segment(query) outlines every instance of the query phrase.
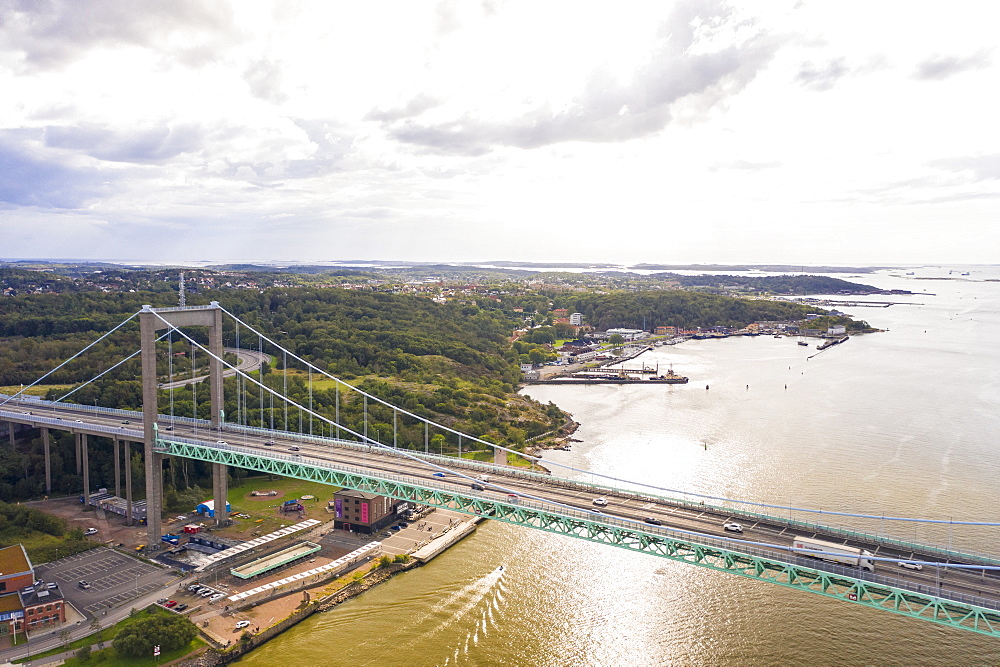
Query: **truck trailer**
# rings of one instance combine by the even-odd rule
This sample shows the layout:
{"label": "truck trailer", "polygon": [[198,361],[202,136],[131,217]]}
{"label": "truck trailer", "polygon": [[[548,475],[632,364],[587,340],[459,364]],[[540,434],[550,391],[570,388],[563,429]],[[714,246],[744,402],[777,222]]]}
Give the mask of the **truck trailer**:
{"label": "truck trailer", "polygon": [[822,560],[860,568],[869,572],[874,572],[874,562],[869,558],[874,555],[865,550],[845,545],[804,537],[795,537],[793,540],[792,551],[798,554],[809,556]]}

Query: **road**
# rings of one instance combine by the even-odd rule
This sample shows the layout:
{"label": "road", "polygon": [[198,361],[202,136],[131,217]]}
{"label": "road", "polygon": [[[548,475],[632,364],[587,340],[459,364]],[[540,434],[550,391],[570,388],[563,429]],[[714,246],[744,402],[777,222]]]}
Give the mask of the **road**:
{"label": "road", "polygon": [[[226,353],[237,355],[237,370],[248,373],[258,370],[261,365],[271,361],[271,356],[260,352],[238,348],[224,348]],[[206,375],[165,383],[157,386],[162,389],[173,389],[205,381],[210,376]],[[222,372],[224,377],[230,377],[236,374],[236,369],[226,369]]]}
{"label": "road", "polygon": [[[699,537],[680,534],[671,531],[691,531],[726,549],[759,553],[769,558],[819,569],[830,569],[831,565],[812,559],[788,554],[795,536],[813,537],[843,544],[844,540],[832,533],[796,532],[776,518],[773,522],[752,520],[712,507],[699,508],[654,497],[637,498],[634,492],[611,489],[600,490],[608,504],[594,514],[595,491],[585,485],[539,475],[527,476],[514,469],[509,473],[498,473],[490,466],[491,480],[481,492],[470,488],[472,471],[456,469],[442,478],[434,474],[440,471],[425,462],[404,457],[396,452],[375,447],[370,452],[328,441],[319,444],[298,439],[295,434],[260,436],[243,432],[238,426],[226,426],[222,432],[161,417],[160,429],[181,438],[248,448],[265,456],[277,454],[287,457],[290,452],[328,465],[368,469],[374,475],[401,477],[420,486],[503,501],[509,492],[519,495],[518,504],[556,503],[546,509],[583,520],[617,523],[649,533],[699,541]],[[894,549],[880,544],[851,541],[850,545],[868,550],[876,557],[890,560],[875,562],[876,573],[884,584],[927,593],[933,588],[945,596],[949,593],[986,597],[1000,605],[1000,577],[991,572],[927,566],[921,571],[906,570],[895,565],[898,560],[941,561],[934,553]],[[142,442],[142,419],[137,412],[125,422],[120,415],[95,413],[92,407],[69,404],[57,407],[32,401],[19,406],[0,406],[0,419],[59,428],[107,437],[112,436]],[[732,521],[742,523],[743,533],[725,532],[723,524]],[[644,522],[647,518],[663,522],[658,526]],[[860,570],[851,575],[868,579]],[[476,464],[464,462],[463,468]]]}

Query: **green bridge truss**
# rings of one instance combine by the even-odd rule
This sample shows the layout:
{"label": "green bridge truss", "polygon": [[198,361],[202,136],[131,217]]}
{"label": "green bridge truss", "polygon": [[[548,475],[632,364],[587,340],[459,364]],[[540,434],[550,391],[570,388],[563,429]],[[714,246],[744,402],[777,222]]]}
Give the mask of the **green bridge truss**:
{"label": "green bridge truss", "polygon": [[488,492],[472,495],[427,486],[424,481],[402,476],[393,476],[301,457],[262,453],[231,446],[225,448],[184,441],[158,439],[156,449],[163,454],[223,464],[373,493],[425,505],[447,509],[644,553],[861,605],[959,629],[1000,637],[1000,611],[973,604],[855,578],[848,574],[827,572],[781,561],[772,553],[749,549],[745,552],[694,541],[690,535],[669,535],[670,531],[641,527],[606,516],[598,517],[557,508],[513,503],[503,495]]}

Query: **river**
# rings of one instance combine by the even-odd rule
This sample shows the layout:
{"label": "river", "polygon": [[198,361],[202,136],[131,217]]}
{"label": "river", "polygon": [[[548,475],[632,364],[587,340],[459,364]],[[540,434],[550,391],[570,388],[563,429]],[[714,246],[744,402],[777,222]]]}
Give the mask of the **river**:
{"label": "river", "polygon": [[[545,460],[662,487],[774,504],[881,515],[997,521],[1000,502],[1000,270],[996,267],[922,267],[853,278],[859,282],[929,293],[867,299],[907,303],[886,308],[843,307],[848,314],[889,331],[857,337],[820,353],[789,338],[762,337],[698,341],[657,348],[632,362],[668,366],[692,379],[688,385],[531,387],[526,393],[570,411],[581,424],[570,452],[546,452]],[[787,665],[1000,665],[1000,641],[663,559],[489,521],[473,535],[426,566],[404,574],[329,613],[316,615],[241,660],[240,665]],[[856,527],[1000,555],[1000,530],[856,521]],[[555,474],[590,478],[553,467]]]}

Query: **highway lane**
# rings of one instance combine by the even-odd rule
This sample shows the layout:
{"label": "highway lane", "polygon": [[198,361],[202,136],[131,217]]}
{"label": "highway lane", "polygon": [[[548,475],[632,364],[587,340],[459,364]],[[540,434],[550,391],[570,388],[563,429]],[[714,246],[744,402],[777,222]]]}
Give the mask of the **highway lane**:
{"label": "highway lane", "polygon": [[[246,433],[234,425],[228,425],[220,432],[166,418],[160,420],[160,428],[181,438],[205,441],[210,444],[221,440],[231,445],[258,450],[261,454],[296,455],[335,465],[367,469],[374,474],[408,477],[424,486],[496,499],[509,491],[520,495],[519,503],[527,503],[529,496],[569,507],[573,510],[551,509],[562,514],[581,513],[580,517],[598,521],[624,519],[637,522],[633,528],[654,534],[671,535],[671,530],[691,531],[716,540],[728,540],[727,547],[740,552],[742,543],[755,542],[789,547],[796,533],[783,524],[747,520],[725,512],[674,506],[665,501],[635,499],[627,492],[604,489],[608,505],[593,514],[595,491],[584,486],[548,484],[543,478],[526,479],[489,468],[490,481],[483,492],[470,489],[472,481],[460,476],[459,472],[475,478],[478,472],[455,467],[444,478],[433,476],[439,469],[420,461],[400,456],[397,452],[374,449],[370,452],[353,447],[303,442],[292,436],[260,436]],[[904,585],[942,586],[942,591],[952,591],[1000,599],[1000,582],[996,576],[978,571],[941,570],[927,565],[922,571],[903,570],[894,564],[897,559],[936,560],[929,556],[871,546],[864,547],[879,557],[892,558],[890,562],[876,562],[876,574],[896,578]],[[53,427],[107,437],[107,433],[93,430],[92,425],[115,430],[117,437],[142,442],[142,421],[140,415],[119,416],[97,413],[91,407],[68,404],[59,407],[27,401],[22,404],[0,406],[15,421],[33,423],[32,417],[58,418],[62,423]],[[739,521],[745,529],[742,534],[727,533],[721,526],[728,521]],[[774,559],[789,560],[787,551],[772,550]],[[648,517],[663,521],[659,527],[642,523]],[[815,535],[821,539],[844,543],[832,536]],[[816,561],[802,559],[800,563],[823,567]],[[673,534],[682,540],[691,538]]]}
{"label": "highway lane", "polygon": [[[260,352],[238,348],[230,348],[226,347],[224,352],[236,355],[237,359],[236,369],[224,368],[223,373],[224,378],[236,375],[237,370],[246,373],[256,371],[263,364],[271,362],[271,356]],[[162,389],[175,389],[191,384],[200,383],[208,379],[209,375],[205,374],[201,376],[159,384],[158,387]]]}

